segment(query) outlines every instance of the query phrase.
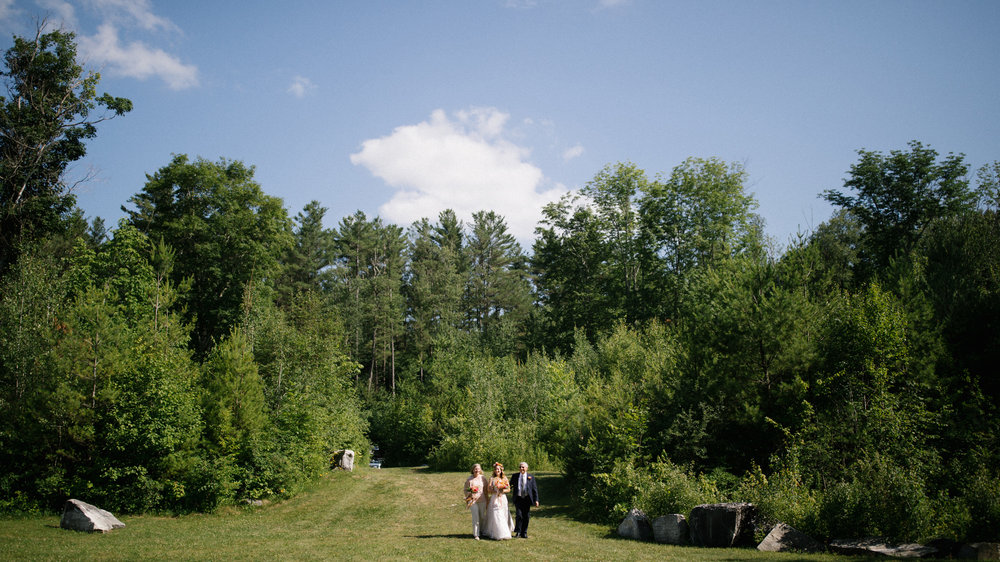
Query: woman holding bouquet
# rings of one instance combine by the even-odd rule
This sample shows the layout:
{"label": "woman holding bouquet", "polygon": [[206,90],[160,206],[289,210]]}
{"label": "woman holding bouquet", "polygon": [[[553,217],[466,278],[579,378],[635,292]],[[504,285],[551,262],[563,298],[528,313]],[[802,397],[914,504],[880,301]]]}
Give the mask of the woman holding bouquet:
{"label": "woman holding bouquet", "polygon": [[489,481],[488,488],[490,496],[487,502],[485,529],[486,534],[491,538],[499,540],[512,538],[512,533],[514,526],[514,522],[511,516],[506,495],[510,489],[510,484],[504,473],[503,465],[498,462],[494,464],[493,474]]}
{"label": "woman holding bouquet", "polygon": [[476,463],[471,467],[471,475],[465,482],[464,488],[466,501],[471,513],[473,529],[472,528],[474,540],[480,540],[480,532],[485,518],[487,503],[487,490],[488,482],[482,471],[480,464]]}

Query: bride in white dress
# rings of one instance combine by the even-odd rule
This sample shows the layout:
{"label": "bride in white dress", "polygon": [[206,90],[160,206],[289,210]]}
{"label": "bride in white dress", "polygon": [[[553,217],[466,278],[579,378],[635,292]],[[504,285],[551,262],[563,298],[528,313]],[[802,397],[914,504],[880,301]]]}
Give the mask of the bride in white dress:
{"label": "bride in white dress", "polygon": [[485,532],[488,537],[499,540],[512,538],[512,533],[514,526],[514,522],[509,510],[507,496],[510,489],[509,481],[504,474],[503,464],[495,463],[492,477],[490,479],[488,488],[489,494],[485,519]]}

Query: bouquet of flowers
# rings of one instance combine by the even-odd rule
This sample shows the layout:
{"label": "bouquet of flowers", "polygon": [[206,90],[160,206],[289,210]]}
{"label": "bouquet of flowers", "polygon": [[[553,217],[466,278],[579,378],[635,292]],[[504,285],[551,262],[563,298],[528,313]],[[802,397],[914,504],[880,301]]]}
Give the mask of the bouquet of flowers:
{"label": "bouquet of flowers", "polygon": [[497,478],[494,483],[494,487],[497,489],[498,493],[506,493],[509,491],[510,487],[509,481],[505,478]]}
{"label": "bouquet of flowers", "polygon": [[466,495],[465,499],[467,507],[471,507],[471,506],[478,498],[480,490],[478,486],[472,485]]}
{"label": "bouquet of flowers", "polygon": [[496,493],[492,496],[491,501],[499,505],[500,499],[510,490],[510,484],[506,477],[495,477],[490,482],[491,490],[496,490]]}

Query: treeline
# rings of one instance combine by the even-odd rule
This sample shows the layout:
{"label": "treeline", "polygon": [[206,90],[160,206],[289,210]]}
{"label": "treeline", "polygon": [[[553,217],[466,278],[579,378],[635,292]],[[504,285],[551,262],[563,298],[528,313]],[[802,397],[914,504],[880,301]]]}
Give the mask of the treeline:
{"label": "treeline", "polygon": [[[206,218],[201,237],[192,247],[158,233],[156,241],[133,224],[123,220],[110,240],[82,231],[83,224],[70,218],[67,232],[20,251],[19,258],[0,281],[0,373],[3,393],[0,402],[0,448],[2,508],[9,511],[56,507],[69,497],[83,497],[119,511],[207,511],[242,500],[291,495],[330,466],[331,453],[342,446],[367,451],[367,424],[351,382],[359,367],[341,351],[341,330],[325,301],[316,293],[298,292],[280,304],[269,278],[278,270],[279,262],[269,258],[277,248],[251,241],[266,220],[248,206],[244,225],[217,224],[241,216],[237,210]],[[239,184],[265,207],[268,200],[254,184]],[[195,235],[194,215],[186,215],[186,234]]]}
{"label": "treeline", "polygon": [[[95,93],[74,61],[72,35],[55,32],[17,43],[8,54],[0,156],[3,196],[0,277],[0,500],[5,511],[57,505],[68,496],[83,496],[120,510],[205,510],[244,499],[291,494],[327,467],[333,450],[350,446],[364,455],[374,442],[387,462],[462,471],[474,462],[528,462],[536,469],[560,469],[570,478],[581,515],[611,522],[635,506],[654,516],[717,500],[754,501],[766,515],[819,537],[881,535],[901,539],[944,537],[975,540],[1000,539],[1000,423],[997,418],[1000,298],[1000,162],[970,174],[962,154],[945,156],[917,142],[889,153],[861,150],[841,188],[821,194],[838,208],[833,218],[781,248],[766,237],[741,165],[694,157],[653,178],[632,163],[609,164],[580,191],[546,207],[529,255],[510,234],[503,218],[485,209],[465,224],[450,210],[403,228],[356,212],[325,229],[325,209],[314,201],[293,217],[253,180],[253,168],[239,161],[172,158],[126,204],[127,217],[108,235],[99,219],[86,223],[61,179],[65,165],[82,156],[95,106],[122,115],[131,103]],[[39,167],[38,134],[69,144]],[[40,96],[38,88],[82,96],[76,116],[58,104],[69,96]]]}
{"label": "treeline", "polygon": [[65,181],[65,167],[85,154],[84,141],[96,135],[96,123],[131,110],[131,101],[96,93],[97,78],[77,65],[73,34],[40,30],[34,39],[17,38],[4,57],[7,95],[0,102],[0,424],[0,511],[55,509],[72,496],[121,512],[204,511],[244,500],[288,496],[330,467],[332,452],[344,446],[368,452],[367,422],[353,385],[359,366],[346,355],[343,330],[328,300],[318,291],[302,287],[295,266],[309,226],[292,222],[279,199],[266,195],[253,179],[253,169],[238,162],[190,161],[182,155],[154,174],[132,200],[129,215],[109,235],[100,219],[86,223]]}
{"label": "treeline", "polygon": [[371,433],[392,461],[452,469],[489,459],[561,468],[573,483],[581,514],[615,523],[633,506],[652,514],[684,513],[697,503],[726,500],[755,501],[768,519],[781,520],[818,537],[883,535],[904,540],[935,538],[996,539],[1000,521],[997,408],[1000,390],[995,367],[1000,356],[1000,220],[997,215],[1000,163],[981,168],[972,181],[962,155],[941,155],[916,141],[905,149],[884,153],[861,150],[841,189],[822,193],[839,208],[831,219],[778,252],[764,237],[740,165],[691,158],[655,180],[627,162],[606,167],[579,193],[547,207],[528,264],[535,303],[529,314],[504,319],[507,348],[498,349],[486,339],[432,338],[428,353],[404,375],[394,398],[372,404]]}

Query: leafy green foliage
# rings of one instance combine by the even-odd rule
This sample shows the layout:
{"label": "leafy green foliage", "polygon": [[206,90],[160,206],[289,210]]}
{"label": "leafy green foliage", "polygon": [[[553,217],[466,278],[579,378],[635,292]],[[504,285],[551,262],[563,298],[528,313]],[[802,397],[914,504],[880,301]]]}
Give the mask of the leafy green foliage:
{"label": "leafy green foliage", "polygon": [[640,218],[637,199],[648,187],[649,181],[644,171],[631,163],[619,163],[604,167],[577,195],[571,194],[545,207],[532,261],[540,299],[544,305],[543,344],[567,351],[577,327],[582,328],[591,340],[621,317],[632,321],[650,318],[643,300],[645,287],[650,270],[646,259],[650,253],[649,241]]}
{"label": "leafy green foliage", "polygon": [[[530,304],[530,293],[526,272],[526,260],[516,239],[508,232],[504,218],[491,211],[474,213],[471,232],[465,252],[468,257],[468,275],[465,292],[467,319],[472,330],[481,334],[487,343],[493,342],[492,348],[496,349],[498,343],[510,343],[513,334],[503,332],[501,326],[509,327],[523,321]],[[509,352],[514,350],[507,349],[502,351]]]}
{"label": "leafy green foliage", "polygon": [[38,494],[34,491],[36,483],[48,479],[49,473],[40,468],[48,466],[46,455],[52,450],[48,442],[52,437],[45,420],[49,407],[48,397],[54,392],[55,382],[50,374],[54,358],[52,344],[58,334],[68,329],[59,311],[64,295],[63,283],[59,283],[58,269],[50,258],[30,253],[24,255],[2,280],[0,287],[0,393],[0,462],[5,468],[0,478],[1,508],[29,512],[38,506]]}
{"label": "leafy green foliage", "polygon": [[602,169],[581,193],[548,206],[529,262],[496,213],[478,212],[467,226],[451,210],[403,229],[357,212],[327,231],[322,225],[326,209],[312,201],[294,220],[252,180],[252,168],[237,162],[190,162],[182,156],[150,177],[129,219],[110,234],[78,212],[67,214],[62,232],[30,247],[0,280],[0,461],[14,469],[0,474],[1,510],[30,510],[57,504],[72,493],[127,511],[208,510],[243,500],[294,495],[327,469],[336,449],[353,448],[362,464],[373,442],[388,464],[429,464],[436,469],[464,471],[472,463],[527,461],[535,469],[562,467],[579,513],[611,523],[633,506],[655,516],[715,500],[754,501],[767,521],[785,521],[817,537],[880,534],[899,540],[942,538],[996,540],[998,447],[996,353],[998,339],[996,169],[982,168],[976,193],[968,189],[962,156],[944,158],[915,143],[888,156],[863,151],[844,186],[856,194],[826,193],[842,207],[830,221],[779,250],[764,239],[742,166],[713,159],[687,159],[664,180],[625,162]]}
{"label": "leafy green foliage", "polygon": [[[96,136],[96,124],[114,115],[122,115],[132,109],[131,101],[96,92],[100,74],[87,72],[78,64],[74,33],[57,30],[43,33],[43,23],[33,39],[14,36],[14,44],[4,55],[4,70],[0,72],[7,90],[7,96],[0,96],[0,272],[4,271],[16,260],[21,244],[30,244],[60,230],[63,217],[69,213],[75,201],[65,181],[64,174],[68,166],[86,155],[85,142]],[[105,113],[94,118],[90,112],[102,107]]]}
{"label": "leafy green foliage", "polygon": [[464,314],[462,303],[467,273],[462,227],[453,211],[445,210],[439,216],[439,222],[433,225],[426,219],[417,222],[411,228],[409,256],[403,289],[407,305],[407,314],[411,319],[408,326],[410,352],[418,372],[418,379],[423,380],[426,367],[440,341],[464,325]]}
{"label": "leafy green foliage", "polygon": [[213,163],[203,159],[190,162],[186,155],[176,155],[169,164],[150,176],[143,190],[129,200],[136,210],[128,210],[129,221],[152,240],[164,240],[177,253],[171,279],[178,284],[190,278],[192,287],[179,304],[186,312],[194,327],[194,347],[200,356],[206,354],[215,341],[222,340],[237,323],[240,317],[244,285],[256,279],[273,279],[279,274],[279,263],[292,244],[291,224],[279,198],[265,195],[253,178],[254,168],[237,161],[221,160]]}
{"label": "leafy green foliage", "polygon": [[[36,311],[51,315],[44,332],[35,332],[38,348],[34,366],[21,365],[21,377],[42,366],[30,379],[34,384],[18,383],[21,393],[11,414],[18,420],[24,439],[6,439],[6,454],[16,456],[28,480],[16,486],[47,505],[60,502],[68,495],[88,497],[126,511],[199,506],[191,488],[196,479],[197,443],[201,422],[195,398],[195,368],[189,357],[186,329],[166,312],[156,317],[153,300],[170,301],[169,286],[157,286],[155,272],[147,257],[151,249],[148,239],[132,227],[122,225],[113,240],[94,251],[81,244],[64,276],[56,269],[41,270],[35,258],[25,258],[18,270],[29,276],[17,279],[28,292],[19,291],[20,300],[6,300],[8,306],[22,304],[33,287],[48,286],[49,305]],[[32,416],[25,418],[20,408],[30,404]],[[23,318],[30,321],[37,312],[30,312]],[[46,278],[35,277],[45,271]]]}
{"label": "leafy green foliage", "polygon": [[722,501],[723,497],[710,477],[694,474],[680,466],[666,460],[662,460],[639,466],[627,461],[617,460],[608,467],[606,472],[592,474],[593,482],[584,488],[578,499],[577,508],[585,518],[612,524],[618,524],[631,508],[638,508],[651,518],[676,513],[685,514],[698,505]]}
{"label": "leafy green foliage", "polygon": [[405,304],[402,288],[404,239],[402,229],[394,225],[387,225],[379,217],[369,221],[364,213],[358,212],[342,220],[334,236],[334,297],[340,304],[340,313],[345,319],[345,326],[352,356],[363,365],[363,369],[367,374],[367,389],[369,393],[384,385],[395,391],[396,377],[396,344],[403,337],[402,315]]}
{"label": "leafy green foliage", "polygon": [[864,228],[860,268],[865,280],[888,265],[891,258],[909,251],[929,224],[938,219],[956,216],[972,210],[975,204],[975,197],[968,184],[967,169],[963,155],[950,154],[938,163],[938,152],[916,141],[910,141],[908,151],[894,150],[887,155],[875,151],[859,150],[860,160],[851,167],[844,187],[856,194],[832,189],[824,191],[823,196],[829,201],[856,216]]}
{"label": "leafy green foliage", "polygon": [[469,466],[477,462],[491,464],[498,461],[509,467],[523,461],[537,468],[551,466],[548,457],[539,447],[534,436],[534,424],[528,419],[511,410],[509,397],[514,387],[519,383],[518,368],[511,359],[496,359],[488,357],[481,357],[471,363],[470,378],[456,416],[449,421],[444,437],[428,458],[430,464],[433,468],[454,470]]}
{"label": "leafy green foliage", "polygon": [[327,210],[314,200],[307,204],[302,212],[298,213],[294,219],[295,225],[293,231],[294,242],[290,247],[284,260],[281,278],[277,284],[277,288],[285,301],[290,300],[295,293],[320,290],[327,270],[332,264],[333,241],[332,232],[323,229],[322,222]]}
{"label": "leafy green foliage", "polygon": [[255,459],[260,466],[257,471],[269,475],[258,495],[291,494],[328,469],[335,450],[346,448],[359,452],[356,462],[362,463],[368,449],[367,426],[351,381],[359,366],[341,352],[340,326],[334,320],[328,304],[314,291],[299,293],[287,309],[279,309],[261,294],[249,289],[242,329],[248,333],[255,363],[258,367],[270,430],[260,441]]}
{"label": "leafy green foliage", "polygon": [[693,158],[676,167],[668,179],[650,181],[645,172],[629,162],[605,167],[578,195],[569,195],[545,208],[532,261],[543,311],[542,344],[568,351],[576,328],[582,328],[591,340],[621,319],[631,322],[674,319],[684,314],[682,304],[689,275],[700,269],[709,269],[741,253],[761,248],[761,219],[752,213],[758,203],[745,190],[746,173],[740,165]]}

